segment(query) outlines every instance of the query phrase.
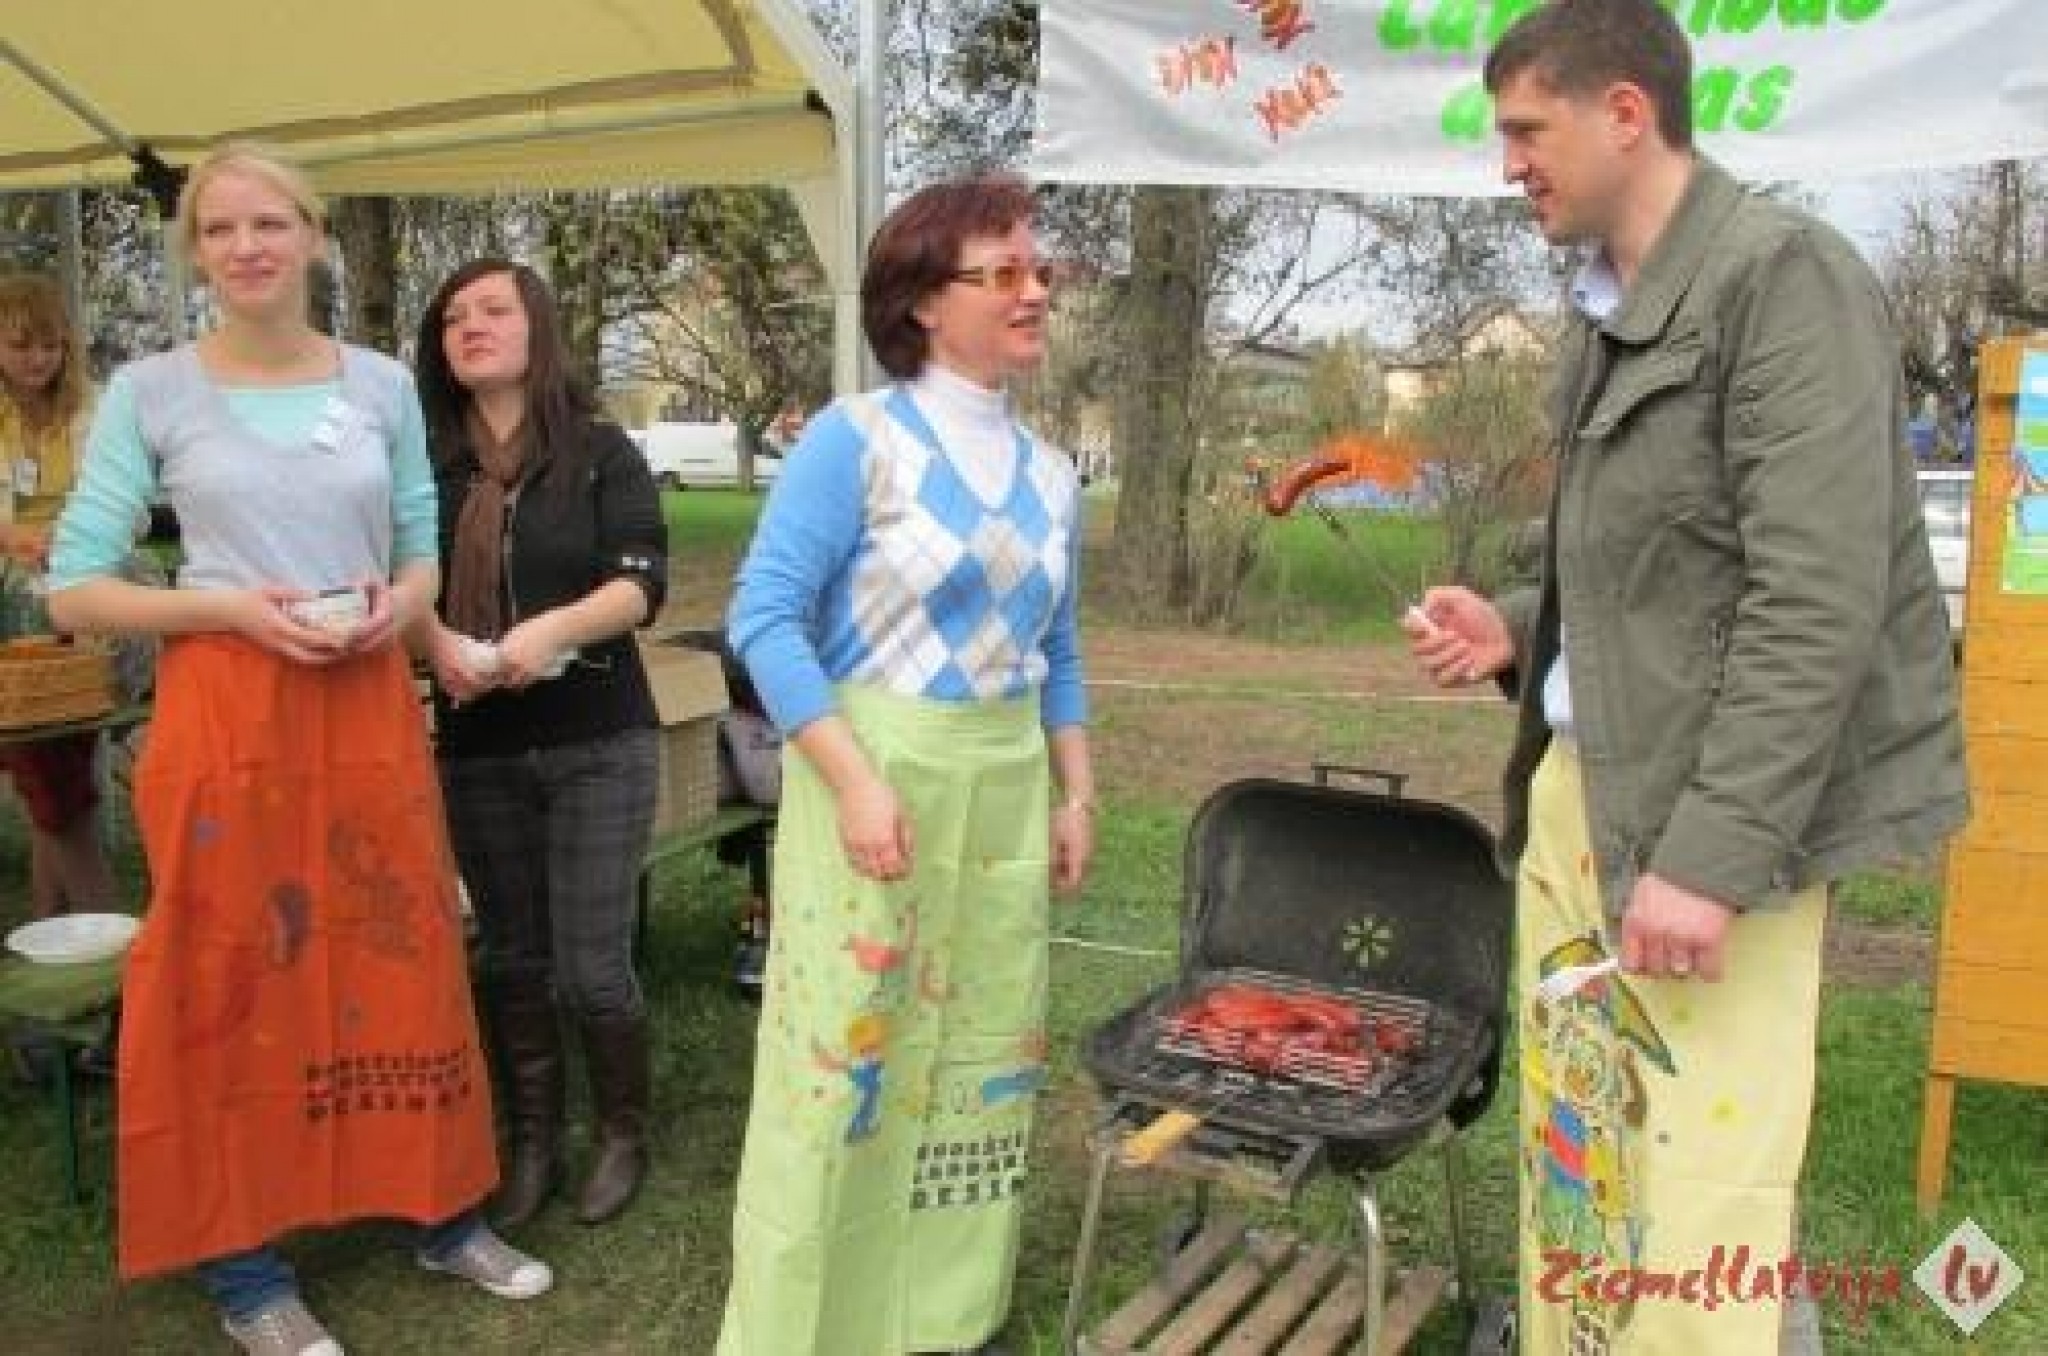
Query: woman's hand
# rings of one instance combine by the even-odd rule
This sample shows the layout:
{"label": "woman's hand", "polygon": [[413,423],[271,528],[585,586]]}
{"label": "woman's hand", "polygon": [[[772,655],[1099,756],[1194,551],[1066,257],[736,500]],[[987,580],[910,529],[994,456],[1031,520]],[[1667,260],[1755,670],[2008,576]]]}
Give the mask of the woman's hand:
{"label": "woman's hand", "polygon": [[366,602],[367,615],[346,634],[347,649],[352,653],[367,653],[386,647],[409,624],[410,618],[402,613],[402,594],[383,581],[372,579],[359,584]]}
{"label": "woman's hand", "polygon": [[515,689],[522,689],[541,679],[554,676],[556,663],[570,646],[561,640],[556,628],[556,612],[546,612],[522,621],[505,633],[498,643],[500,666],[497,681],[500,686]]}
{"label": "woman's hand", "polygon": [[1094,848],[1094,807],[1090,801],[1067,801],[1054,806],[1050,815],[1051,884],[1055,892],[1064,895],[1074,894],[1082,884],[1092,860]]}
{"label": "woman's hand", "polygon": [[303,665],[327,665],[348,654],[346,638],[329,629],[305,624],[290,616],[289,605],[307,600],[314,595],[300,589],[267,585],[248,589],[228,591],[222,598],[228,630],[267,650]]}
{"label": "woman's hand", "polygon": [[1511,666],[1514,657],[1513,644],[1504,621],[1493,605],[1481,595],[1462,587],[1439,587],[1426,590],[1420,609],[1429,623],[1404,618],[1403,628],[1409,636],[1411,652],[1433,681],[1442,687],[1458,686],[1493,678]]}
{"label": "woman's hand", "polygon": [[478,673],[471,668],[468,639],[436,621],[432,626],[426,657],[437,684],[455,705],[459,706],[476,699],[496,686],[493,675]]}
{"label": "woman's hand", "polygon": [[914,855],[911,826],[892,787],[878,777],[869,777],[843,791],[837,798],[840,838],[850,867],[859,875],[882,882],[904,879],[912,872]]}

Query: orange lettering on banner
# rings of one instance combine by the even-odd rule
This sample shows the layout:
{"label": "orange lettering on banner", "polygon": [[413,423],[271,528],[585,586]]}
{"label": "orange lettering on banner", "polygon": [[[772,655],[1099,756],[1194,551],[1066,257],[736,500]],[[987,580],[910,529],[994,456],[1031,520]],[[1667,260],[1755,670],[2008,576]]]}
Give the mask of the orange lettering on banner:
{"label": "orange lettering on banner", "polygon": [[1255,15],[1259,22],[1261,39],[1283,52],[1296,40],[1314,29],[1315,25],[1308,16],[1307,0],[1235,0],[1240,8]]}
{"label": "orange lettering on banner", "polygon": [[1280,85],[1269,90],[1254,103],[1254,111],[1264,125],[1270,139],[1277,142],[1283,133],[1296,130],[1311,118],[1322,113],[1341,96],[1342,91],[1329,69],[1323,63],[1313,63],[1298,74],[1292,84]]}
{"label": "orange lettering on banner", "polygon": [[1155,59],[1161,85],[1170,96],[1178,96],[1197,82],[1221,89],[1235,81],[1238,75],[1234,36],[1200,38],[1160,54]]}

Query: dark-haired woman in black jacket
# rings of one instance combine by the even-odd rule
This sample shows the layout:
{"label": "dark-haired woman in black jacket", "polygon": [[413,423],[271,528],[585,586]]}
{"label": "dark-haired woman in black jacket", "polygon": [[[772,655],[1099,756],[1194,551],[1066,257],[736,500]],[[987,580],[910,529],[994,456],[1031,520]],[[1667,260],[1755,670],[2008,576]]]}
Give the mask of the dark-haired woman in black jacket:
{"label": "dark-haired woman in black jacket", "polygon": [[488,258],[461,267],[439,289],[422,317],[417,374],[439,494],[445,594],[419,639],[435,675],[437,750],[454,850],[482,930],[481,994],[502,1067],[510,1146],[496,1214],[507,1228],[531,1219],[555,1189],[562,1165],[564,1062],[557,1003],[579,1029],[591,1085],[596,1152],[577,1206],[583,1222],[607,1220],[627,1205],[645,1173],[650,1067],[645,1009],[632,958],[636,876],[649,839],[657,786],[657,715],[632,632],[656,615],[666,590],[666,535],[656,490],[642,456],[618,427],[600,420],[569,373],[558,314],[543,281],[525,266]]}

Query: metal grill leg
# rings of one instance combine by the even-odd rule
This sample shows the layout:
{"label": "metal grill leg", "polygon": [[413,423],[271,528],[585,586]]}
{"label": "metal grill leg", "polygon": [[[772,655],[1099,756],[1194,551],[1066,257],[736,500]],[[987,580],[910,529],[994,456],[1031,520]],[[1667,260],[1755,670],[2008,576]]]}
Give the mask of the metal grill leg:
{"label": "metal grill leg", "polygon": [[1384,1322],[1386,1249],[1380,1213],[1372,1179],[1362,1174],[1358,1180],[1357,1205],[1362,1228],[1361,1233],[1364,1255],[1365,1300],[1362,1326],[1355,1352],[1356,1356],[1376,1356]]}
{"label": "metal grill leg", "polygon": [[1092,1285],[1101,1209],[1108,1175],[1117,1149],[1114,1136],[1105,1134],[1096,1151],[1083,1214],[1063,1324],[1061,1348],[1062,1356],[1078,1356],[1078,1341],[1088,1292]]}
{"label": "metal grill leg", "polygon": [[1459,1136],[1453,1131],[1441,1144],[1441,1155],[1445,1174],[1447,1211],[1457,1279],[1459,1303],[1469,1320],[1477,1314],[1478,1292],[1470,1249],[1465,1208],[1462,1151]]}

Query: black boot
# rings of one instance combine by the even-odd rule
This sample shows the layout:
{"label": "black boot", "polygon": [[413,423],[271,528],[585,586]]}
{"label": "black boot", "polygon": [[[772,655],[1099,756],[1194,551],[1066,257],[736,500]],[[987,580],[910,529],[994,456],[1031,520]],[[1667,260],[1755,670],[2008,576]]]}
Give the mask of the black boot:
{"label": "black boot", "polygon": [[595,1156],[581,1192],[576,1215],[582,1223],[596,1224],[616,1216],[632,1199],[645,1175],[647,1164],[646,1138],[651,1077],[647,1022],[644,1017],[592,1017],[581,1022],[585,1058],[590,1077],[595,1127]]}
{"label": "black boot", "polygon": [[493,1204],[494,1223],[502,1229],[513,1230],[534,1218],[554,1191],[562,1175],[562,1130],[565,1093],[564,1054],[558,1015],[546,981],[500,984],[492,989],[489,1001],[490,1019],[502,1071],[508,1147],[501,1183]]}

